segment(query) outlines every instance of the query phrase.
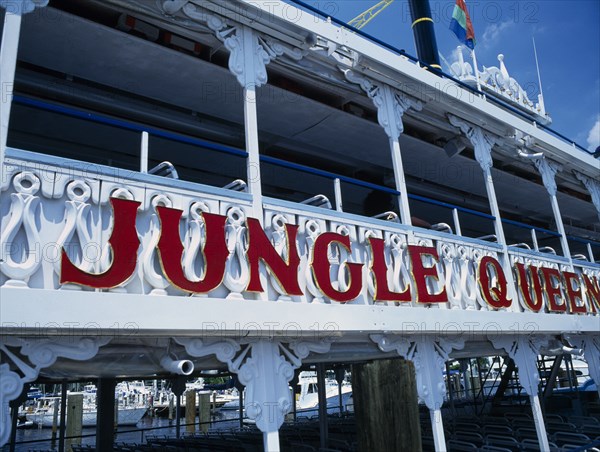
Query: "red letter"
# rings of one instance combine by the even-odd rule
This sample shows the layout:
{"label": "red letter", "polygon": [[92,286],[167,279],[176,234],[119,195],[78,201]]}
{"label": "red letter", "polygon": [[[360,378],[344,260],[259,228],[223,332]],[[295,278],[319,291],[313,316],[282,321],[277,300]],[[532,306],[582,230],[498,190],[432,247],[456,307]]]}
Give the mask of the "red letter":
{"label": "red letter", "polygon": [[[484,256],[480,261],[478,268],[478,280],[482,296],[487,303],[487,304],[496,309],[510,307],[512,301],[508,297],[507,290],[508,292],[507,280],[501,265],[496,259],[490,256]],[[490,282],[493,282],[493,279],[488,272],[490,266],[494,269],[497,280],[495,286],[496,287],[490,287]]]}
{"label": "red letter", "polygon": [[[539,312],[543,306],[543,297],[542,286],[537,267],[532,265],[529,266],[529,271],[525,268],[524,264],[516,263],[516,266],[518,274],[519,289],[528,308],[535,312]],[[528,279],[528,272],[531,276],[531,280],[533,281],[533,289],[534,297],[532,297]]]}
{"label": "red letter", "polygon": [[287,264],[277,252],[267,237],[258,220],[252,218],[248,218],[246,223],[248,228],[249,240],[249,247],[247,253],[250,266],[250,280],[246,291],[262,292],[263,288],[260,280],[259,261],[261,260],[268,266],[280,285],[287,295],[303,295],[298,283],[298,268],[300,261],[297,250],[296,243],[296,238],[298,226],[285,224],[287,244],[287,253],[288,255]]}
{"label": "red letter", "polygon": [[363,264],[355,263],[346,263],[350,274],[350,283],[347,292],[341,292],[333,288],[330,278],[330,263],[328,257],[328,249],[330,244],[334,242],[338,243],[350,252],[350,240],[348,236],[344,236],[336,233],[323,233],[316,239],[313,250],[312,269],[317,285],[324,294],[332,300],[344,303],[354,299],[359,295],[362,289],[362,268]]}
{"label": "red letter", "polygon": [[[552,312],[566,312],[567,308],[566,303],[559,304],[556,299],[557,295],[562,301],[562,295],[560,279],[561,273],[557,269],[542,267],[541,271],[544,277],[545,283],[545,290],[549,303],[549,310]],[[553,283],[556,282],[556,285]]]}
{"label": "red letter", "polygon": [[87,273],[74,266],[63,247],[62,251],[60,284],[72,283],[100,289],[108,289],[116,287],[128,280],[134,272],[137,264],[137,252],[140,243],[136,230],[136,215],[140,202],[116,198],[109,198],[113,209],[113,218],[114,224],[109,243],[112,250],[112,262],[110,266],[105,272],[98,274]]}
{"label": "red letter", "polygon": [[225,227],[226,217],[219,215],[207,213],[202,214],[206,229],[206,242],[203,249],[203,253],[205,257],[205,267],[203,279],[199,281],[190,281],[183,272],[182,263],[183,247],[180,236],[179,228],[182,211],[157,205],[156,209],[161,223],[161,234],[158,244],[158,248],[161,265],[167,279],[175,286],[182,290],[192,293],[206,293],[218,287],[223,279],[228,252],[225,240]]}
{"label": "red letter", "polygon": [[372,237],[368,239],[372,250],[373,259],[371,265],[371,269],[375,277],[375,290],[374,301],[395,301],[402,302],[411,301],[411,297],[410,286],[408,285],[406,290],[400,293],[392,292],[389,288],[387,280],[387,268],[384,255],[384,240]]}
{"label": "red letter", "polygon": [[[416,301],[420,303],[448,302],[445,284],[439,294],[429,294],[427,287],[427,278],[430,277],[435,281],[439,281],[436,264],[440,260],[437,251],[434,247],[414,246],[408,245],[412,266],[411,274],[417,290],[417,297]],[[431,267],[425,267],[423,263],[423,256],[431,256],[435,261]]]}
{"label": "red letter", "polygon": [[600,286],[598,283],[598,278],[588,277],[587,275],[583,274],[584,281],[586,289],[586,293],[590,308],[590,312],[595,313],[600,312]]}
{"label": "red letter", "polygon": [[[577,274],[570,272],[564,272],[563,275],[566,285],[566,290],[570,307],[570,313],[587,313],[587,309],[582,297],[582,287],[581,282]],[[573,287],[573,282],[577,283],[576,284],[576,288]],[[576,303],[578,299],[582,303],[580,304]]]}

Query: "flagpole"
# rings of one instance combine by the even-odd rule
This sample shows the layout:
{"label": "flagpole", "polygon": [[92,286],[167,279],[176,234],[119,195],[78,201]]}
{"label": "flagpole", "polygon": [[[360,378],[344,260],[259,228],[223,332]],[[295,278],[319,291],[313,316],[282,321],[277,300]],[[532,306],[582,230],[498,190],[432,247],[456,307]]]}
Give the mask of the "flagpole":
{"label": "flagpole", "polygon": [[476,78],[477,88],[479,92],[482,92],[478,67],[475,51],[474,49],[471,49],[471,54],[474,67],[474,73]]}

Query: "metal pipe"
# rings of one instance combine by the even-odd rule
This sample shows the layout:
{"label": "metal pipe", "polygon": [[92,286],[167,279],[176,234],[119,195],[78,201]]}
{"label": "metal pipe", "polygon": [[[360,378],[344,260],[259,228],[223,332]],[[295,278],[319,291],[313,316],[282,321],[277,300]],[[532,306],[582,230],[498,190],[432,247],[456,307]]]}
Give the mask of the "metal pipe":
{"label": "metal pipe", "polygon": [[172,373],[179,375],[183,375],[187,376],[192,374],[194,370],[194,365],[192,361],[188,360],[179,360],[173,359],[168,356],[163,356],[160,361],[161,366],[166,370]]}

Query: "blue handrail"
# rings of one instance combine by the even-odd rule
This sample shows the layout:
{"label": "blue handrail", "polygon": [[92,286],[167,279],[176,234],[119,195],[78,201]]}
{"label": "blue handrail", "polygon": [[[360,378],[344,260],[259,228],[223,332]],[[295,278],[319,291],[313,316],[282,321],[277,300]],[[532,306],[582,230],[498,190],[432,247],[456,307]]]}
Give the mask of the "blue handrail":
{"label": "blue handrail", "polygon": [[441,201],[436,200],[422,196],[413,194],[408,194],[408,199],[413,199],[431,204],[453,209],[470,214],[491,220],[495,220],[495,216],[481,212],[448,203]]}
{"label": "blue handrail", "polygon": [[[426,63],[400,49],[385,42],[330,15],[300,0],[285,0],[298,5],[318,15],[323,18],[329,19],[334,23],[355,33],[374,43],[379,45],[399,55],[401,55],[443,77],[453,81],[468,90],[476,94],[485,95],[488,100],[499,105],[526,120],[531,121],[532,117],[521,111],[504,101],[495,97],[486,95],[487,94],[457,79],[453,76],[442,71],[441,69],[432,67]],[[541,123],[536,123],[537,127],[542,129],[561,139],[567,143],[576,146],[579,150],[584,151],[587,155],[591,153],[584,147],[551,128]]]}
{"label": "blue handrail", "polygon": [[558,232],[539,227],[532,226],[525,223],[519,222],[514,220],[506,219],[502,219],[502,222],[508,224],[527,229],[533,229],[537,232],[542,232],[549,235],[556,237],[560,237],[562,235],[558,233]]}
{"label": "blue handrail", "polygon": [[66,115],[104,124],[113,126],[118,128],[140,132],[148,132],[149,134],[189,144],[197,145],[214,150],[242,157],[247,157],[247,152],[243,150],[214,143],[182,135],[177,134],[153,127],[147,126],[124,120],[85,111],[74,108],[42,101],[15,94],[13,98],[13,102],[63,114]]}

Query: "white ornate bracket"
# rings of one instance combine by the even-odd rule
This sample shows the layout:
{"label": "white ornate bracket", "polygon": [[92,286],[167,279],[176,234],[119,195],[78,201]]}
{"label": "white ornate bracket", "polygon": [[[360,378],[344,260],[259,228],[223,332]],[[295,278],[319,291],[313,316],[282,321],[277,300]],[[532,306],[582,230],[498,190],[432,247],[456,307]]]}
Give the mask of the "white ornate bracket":
{"label": "white ornate bracket", "polygon": [[331,346],[331,339],[325,339],[314,341],[298,341],[285,345],[279,341],[263,339],[259,339],[240,344],[230,339],[220,340],[211,340],[176,338],[176,342],[185,347],[186,351],[190,356],[199,357],[215,354],[218,360],[228,365],[229,371],[237,374],[240,382],[246,386],[246,413],[250,419],[255,420],[258,428],[264,432],[276,432],[283,422],[292,405],[291,397],[288,386],[294,375],[294,371],[300,367],[303,361],[311,352],[318,353],[327,353]]}
{"label": "white ornate bracket", "polygon": [[499,142],[499,137],[496,136],[486,131],[480,127],[453,115],[448,115],[448,119],[453,126],[457,127],[467,136],[474,148],[476,161],[480,164],[482,169],[486,174],[490,174],[491,169],[493,165],[493,161],[491,152],[494,145]]}
{"label": "white ornate bracket", "polygon": [[539,374],[537,368],[537,357],[540,353],[542,347],[548,348],[549,338],[541,336],[526,336],[522,335],[517,337],[506,335],[488,338],[496,349],[504,349],[509,356],[515,361],[519,374],[519,382],[530,396],[538,394],[538,388],[540,381]]}
{"label": "white ornate bracket", "polygon": [[598,213],[600,219],[600,181],[588,177],[576,171],[574,171],[575,176],[579,179],[586,188],[591,195],[592,201]]}
{"label": "white ornate bracket", "polygon": [[[289,46],[267,36],[258,33],[251,28],[223,18],[216,14],[210,13],[188,0],[168,0],[162,2],[162,8],[166,14],[172,16],[181,12],[192,20],[203,23],[207,26],[224,45],[230,53],[228,64],[230,70],[236,77],[241,86],[245,88],[251,86],[259,87],[267,83],[267,76],[266,67],[272,60],[284,56],[297,61],[306,56],[307,50]],[[252,58],[247,58],[247,55],[252,55]]]}
{"label": "white ornate bracket", "polygon": [[0,7],[6,9],[6,10],[18,15],[23,15],[31,12],[38,8],[44,7],[48,5],[49,0],[0,0]]}
{"label": "white ornate bracket", "polygon": [[[12,366],[4,361],[0,366],[0,445],[5,445],[10,436],[11,420],[9,405],[10,401],[14,400],[22,393],[24,384],[34,381],[38,378],[41,369],[52,366],[59,357],[82,361],[90,359],[96,355],[100,347],[105,345],[110,341],[110,337],[93,338],[89,337],[60,337],[52,339],[24,339],[16,337],[4,337],[0,343],[0,349],[4,360],[11,360]],[[20,348],[19,356],[10,348]],[[30,362],[25,362],[24,357]]]}
{"label": "white ornate bracket", "polygon": [[417,382],[417,391],[419,396],[425,403],[430,410],[439,410],[443,404],[446,388],[444,380],[445,364],[452,350],[458,350],[464,347],[465,339],[461,337],[438,338],[423,336],[412,338],[402,336],[384,335],[371,335],[371,339],[376,343],[381,351],[386,352],[395,351],[401,356],[414,362]]}
{"label": "white ornate bracket", "polygon": [[588,334],[586,335],[569,335],[567,340],[575,346],[582,349],[584,354],[584,358],[588,365],[590,375],[596,384],[597,389],[600,395],[600,334]]}
{"label": "white ornate bracket", "polygon": [[551,196],[556,196],[557,190],[557,185],[555,179],[556,173],[562,170],[562,166],[558,163],[543,157],[544,158],[535,159],[533,162],[536,168],[542,177],[543,183],[548,192]]}
{"label": "white ornate bracket", "polygon": [[349,82],[359,85],[372,101],[378,112],[378,122],[384,129],[390,139],[397,140],[404,129],[402,118],[403,114],[410,108],[420,111],[422,108],[422,102],[392,88],[385,84],[376,84],[368,78],[357,74],[351,70],[347,69],[343,69],[344,75]]}

